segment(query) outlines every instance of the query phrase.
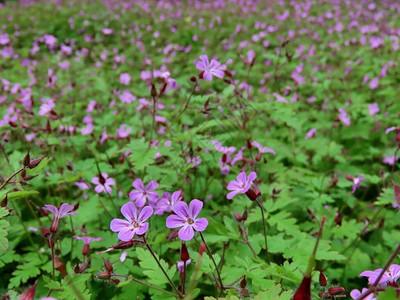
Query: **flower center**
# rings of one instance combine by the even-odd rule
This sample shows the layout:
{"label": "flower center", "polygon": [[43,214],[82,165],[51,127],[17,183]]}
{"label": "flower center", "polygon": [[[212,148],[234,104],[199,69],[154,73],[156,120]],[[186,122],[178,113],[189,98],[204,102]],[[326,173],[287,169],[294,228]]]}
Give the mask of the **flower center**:
{"label": "flower center", "polygon": [[134,228],[139,228],[140,226],[138,222],[134,221],[133,220],[132,224]]}
{"label": "flower center", "polygon": [[189,225],[192,225],[194,222],[195,221],[190,218],[189,217],[187,221]]}

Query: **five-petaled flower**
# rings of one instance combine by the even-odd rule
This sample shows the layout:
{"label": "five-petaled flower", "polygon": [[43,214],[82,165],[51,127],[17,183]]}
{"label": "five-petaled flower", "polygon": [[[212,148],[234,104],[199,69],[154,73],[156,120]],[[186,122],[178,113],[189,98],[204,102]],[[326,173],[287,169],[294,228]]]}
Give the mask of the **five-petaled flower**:
{"label": "five-petaled flower", "polygon": [[143,235],[147,230],[149,225],[146,221],[153,214],[153,210],[150,206],[146,206],[142,209],[138,211],[136,207],[132,202],[128,202],[121,207],[121,212],[126,220],[121,219],[117,218],[113,219],[110,224],[110,229],[114,232],[118,232],[118,238],[122,241],[128,242],[133,238],[135,234],[139,235]]}
{"label": "five-petaled flower", "polygon": [[146,187],[144,185],[142,180],[140,179],[136,179],[132,184],[132,186],[137,190],[133,190],[129,193],[129,197],[131,201],[134,201],[138,208],[139,207],[143,207],[145,205],[147,198],[148,200],[150,205],[154,207],[159,197],[158,193],[153,191],[158,187],[158,183],[156,181],[152,180],[148,183]]}
{"label": "five-petaled flower", "polygon": [[66,203],[63,203],[60,207],[59,209],[56,207],[52,205],[47,205],[43,206],[43,209],[51,212],[54,216],[54,218],[51,227],[50,226],[50,231],[54,233],[58,231],[58,228],[59,220],[64,217],[68,215],[76,215],[78,214],[74,211],[74,206]]}
{"label": "five-petaled flower", "polygon": [[[400,265],[395,264],[391,264],[387,271],[385,271],[382,277],[379,281],[379,286],[391,286],[398,287],[398,281],[400,277]],[[360,277],[368,277],[368,280],[369,284],[374,284],[376,280],[380,274],[382,270],[383,269],[377,269],[373,271],[365,271],[360,274]]]}
{"label": "five-petaled flower", "polygon": [[105,191],[106,193],[111,194],[112,190],[113,189],[109,186],[115,184],[115,180],[112,178],[106,173],[101,173],[101,176],[97,177],[94,177],[91,182],[94,184],[96,184],[95,191],[96,193],[100,193]]}
{"label": "five-petaled flower", "polygon": [[157,205],[155,212],[155,214],[160,215],[164,214],[165,212],[169,212],[173,211],[174,207],[178,202],[182,201],[182,194],[181,190],[177,190],[179,191],[175,191],[172,195],[170,193],[166,192],[163,193],[160,200]]}
{"label": "five-petaled flower", "polygon": [[355,178],[350,175],[346,175],[346,179],[353,182],[352,188],[352,192],[353,194],[365,179],[361,174],[359,176]]}
{"label": "five-petaled flower", "polygon": [[185,202],[181,201],[175,204],[174,209],[174,214],[167,217],[166,222],[166,226],[169,228],[177,228],[181,227],[179,230],[178,235],[181,240],[188,241],[192,239],[194,235],[194,230],[199,231],[204,231],[208,225],[208,222],[206,218],[197,218],[203,206],[203,202],[199,200],[195,199],[190,202],[189,207]]}
{"label": "five-petaled flower", "polygon": [[229,183],[227,189],[231,191],[227,196],[228,199],[232,199],[235,195],[241,193],[241,194],[245,194],[249,190],[251,186],[253,181],[255,180],[257,176],[255,172],[251,172],[247,178],[246,173],[247,172],[243,171],[237,177],[237,181],[233,180]]}
{"label": "five-petaled flower", "polygon": [[196,63],[196,68],[201,71],[201,76],[200,77],[207,81],[211,81],[213,77],[214,76],[222,79],[224,77],[224,73],[221,69],[221,65],[217,60],[213,59],[212,58],[210,63],[207,55],[200,55],[200,59],[201,60]]}

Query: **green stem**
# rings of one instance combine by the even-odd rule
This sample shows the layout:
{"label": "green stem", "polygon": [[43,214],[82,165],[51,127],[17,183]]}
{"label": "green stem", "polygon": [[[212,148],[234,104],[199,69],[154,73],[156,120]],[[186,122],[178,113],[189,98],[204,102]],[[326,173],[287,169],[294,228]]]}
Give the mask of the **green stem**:
{"label": "green stem", "polygon": [[208,246],[206,242],[202,233],[203,232],[199,232],[199,233],[204,244],[206,248],[207,253],[212,261],[213,263],[218,276],[219,286],[220,284],[220,289],[223,289],[224,286],[222,280],[221,275],[216,263]]}
{"label": "green stem", "polygon": [[264,237],[266,251],[267,257],[267,261],[269,265],[271,263],[268,249],[267,232],[266,227],[266,223],[265,219],[264,210],[262,202],[262,199],[258,200],[257,198],[256,201],[259,207],[261,212],[263,225]]}

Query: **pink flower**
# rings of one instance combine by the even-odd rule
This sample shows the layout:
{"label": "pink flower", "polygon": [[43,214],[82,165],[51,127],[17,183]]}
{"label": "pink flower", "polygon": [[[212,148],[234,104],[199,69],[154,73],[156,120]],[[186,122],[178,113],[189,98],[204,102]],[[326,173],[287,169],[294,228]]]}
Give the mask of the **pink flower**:
{"label": "pink flower", "polygon": [[282,96],[276,93],[273,93],[273,95],[277,98],[275,99],[279,102],[288,103],[287,99],[286,99]]}
{"label": "pink flower", "polygon": [[180,228],[178,234],[179,238],[184,241],[190,241],[194,236],[194,230],[199,231],[203,231],[208,227],[208,222],[206,218],[197,218],[203,207],[203,202],[199,200],[195,199],[190,202],[189,207],[186,203],[182,201],[177,203],[174,207],[174,214],[167,217],[166,222],[166,226],[169,228]]}
{"label": "pink flower", "polygon": [[246,172],[242,171],[237,177],[237,181],[233,180],[229,183],[227,189],[231,191],[227,196],[228,199],[232,199],[235,195],[240,194],[238,193],[245,194],[250,188],[252,183],[256,178],[257,176],[255,172],[251,172],[247,178],[246,173]]}
{"label": "pink flower", "polygon": [[78,240],[82,240],[84,244],[82,251],[83,256],[84,255],[87,255],[89,248],[90,243],[94,241],[100,241],[103,239],[101,238],[96,238],[84,236],[79,236],[75,235],[72,237]]}
{"label": "pink flower", "polygon": [[[184,262],[182,261],[177,261],[177,268],[180,273],[183,273],[184,271]],[[189,258],[186,262],[186,267],[190,264],[192,260],[190,259]]]}
{"label": "pink flower", "polygon": [[224,72],[220,69],[221,64],[217,61],[218,60],[212,59],[210,63],[207,55],[200,55],[200,59],[201,60],[196,63],[196,68],[202,72],[200,77],[207,81],[211,81],[213,77],[214,76],[222,79],[224,76]]}
{"label": "pink flower", "polygon": [[77,181],[76,183],[75,181],[75,185],[81,190],[86,190],[90,189],[90,186],[86,183],[83,181]]}
{"label": "pink flower", "polygon": [[148,200],[150,205],[154,206],[157,201],[159,197],[158,193],[153,191],[158,187],[158,183],[156,181],[152,180],[148,183],[146,187],[144,185],[142,180],[140,179],[136,179],[132,184],[132,186],[137,190],[132,190],[129,194],[129,196],[130,200],[135,202],[135,203],[138,207],[142,207],[145,205],[147,198]]}
{"label": "pink flower", "polygon": [[[394,264],[393,264],[387,269],[389,270],[385,271],[382,277],[379,282],[379,286],[397,286],[397,283],[400,277],[400,265]],[[374,271],[365,271],[363,272],[358,276],[363,277],[368,277],[368,280],[369,284],[373,284],[375,282],[379,275],[382,270],[383,269],[377,269]]]}
{"label": "pink flower", "polygon": [[131,241],[135,234],[140,235],[145,234],[148,229],[149,224],[145,221],[150,218],[153,213],[153,209],[149,206],[147,206],[142,209],[138,211],[136,207],[132,202],[128,202],[121,207],[121,212],[126,220],[121,219],[117,218],[113,219],[110,224],[110,229],[114,232],[118,232],[118,238],[122,241]]}
{"label": "pink flower", "polygon": [[255,141],[254,141],[250,144],[253,146],[257,147],[260,153],[271,153],[275,155],[276,155],[276,151],[268,147],[265,147],[261,146],[261,144]]}
{"label": "pink flower", "polygon": [[354,193],[364,180],[365,178],[360,174],[359,176],[355,178],[349,175],[346,175],[346,179],[351,180],[349,181],[353,181],[352,192],[353,193]]}
{"label": "pink flower", "polygon": [[40,101],[44,103],[40,106],[39,115],[43,116],[46,115],[50,114],[50,113],[53,109],[55,106],[54,100],[52,99],[41,99]]}
{"label": "pink flower", "polygon": [[111,194],[112,190],[113,189],[109,186],[115,184],[115,181],[112,177],[111,179],[107,173],[101,173],[101,176],[98,177],[94,177],[91,182],[97,185],[95,188],[95,192],[98,193],[106,192],[107,194]]}
{"label": "pink flower", "polygon": [[186,162],[187,160],[187,163],[193,164],[191,166],[191,168],[195,168],[197,166],[202,162],[199,156],[194,156],[190,158],[187,158]]}
{"label": "pink flower", "polygon": [[317,129],[313,128],[311,129],[307,132],[307,133],[305,137],[305,139],[309,139],[314,137],[317,131]]}
{"label": "pink flower", "polygon": [[376,77],[372,79],[369,84],[371,90],[373,90],[379,87],[379,78]]}
{"label": "pink flower", "polygon": [[124,103],[129,104],[135,101],[136,101],[136,97],[131,93],[127,90],[124,90],[122,94],[119,96],[120,100]]}
{"label": "pink flower", "polygon": [[163,193],[159,202],[158,202],[155,214],[160,215],[164,214],[166,212],[170,212],[174,210],[174,206],[178,203],[183,200],[182,194],[182,190],[177,190],[179,191],[175,191],[172,195],[170,193],[166,192]]}
{"label": "pink flower", "polygon": [[378,103],[374,103],[369,105],[368,106],[369,114],[372,116],[378,113],[379,113],[380,109],[379,108]]}
{"label": "pink flower", "polygon": [[118,130],[117,128],[117,135],[118,139],[123,139],[129,137],[130,131],[131,133],[131,128],[126,125],[128,124],[122,124]]}
{"label": "pink flower", "polygon": [[344,109],[340,108],[339,107],[339,112],[340,112],[339,116],[339,120],[343,122],[346,126],[350,126],[351,122],[349,117],[347,115],[346,111]]}
{"label": "pink flower", "polygon": [[113,30],[109,28],[104,28],[103,30],[102,28],[102,33],[105,35],[111,35],[113,32]]}
{"label": "pink flower", "polygon": [[131,76],[127,73],[121,73],[120,76],[120,83],[125,85],[129,85],[131,78]]}
{"label": "pink flower", "polygon": [[[361,295],[363,293],[367,292],[368,289],[367,288],[363,288],[361,293],[359,290],[355,289],[352,290],[350,294],[350,295],[352,298],[353,299],[358,299]],[[377,300],[374,296],[374,294],[370,294],[366,297],[362,299],[364,300]]]}
{"label": "pink flower", "polygon": [[384,157],[383,159],[383,163],[387,164],[391,166],[393,166],[399,158],[396,156],[387,156],[389,157]]}
{"label": "pink flower", "polygon": [[75,206],[64,203],[58,208],[52,205],[47,205],[43,206],[43,210],[46,210],[51,212],[54,216],[50,229],[50,231],[54,233],[58,231],[59,221],[62,218],[68,215],[77,215],[77,213],[73,211]]}

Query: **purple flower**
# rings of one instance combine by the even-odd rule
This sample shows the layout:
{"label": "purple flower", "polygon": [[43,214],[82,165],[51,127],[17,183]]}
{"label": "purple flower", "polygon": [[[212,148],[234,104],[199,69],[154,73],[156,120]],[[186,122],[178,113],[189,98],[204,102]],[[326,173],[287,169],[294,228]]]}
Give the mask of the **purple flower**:
{"label": "purple flower", "polygon": [[[393,286],[397,286],[397,282],[400,277],[400,265],[394,264],[393,264],[387,269],[389,270],[385,271],[382,277],[379,282],[379,286],[386,286],[388,285]],[[379,275],[382,270],[383,269],[377,269],[374,271],[365,271],[363,272],[358,276],[363,277],[368,277],[368,280],[369,284],[373,284],[375,282]]]}
{"label": "purple flower", "polygon": [[126,125],[128,124],[122,124],[117,130],[117,138],[119,139],[123,139],[128,138],[131,131],[131,128]]}
{"label": "purple flower", "polygon": [[[180,273],[183,273],[184,271],[184,262],[182,261],[177,261],[177,268]],[[190,259],[189,258],[186,262],[186,267],[190,264],[192,260]]]}
{"label": "purple flower", "polygon": [[359,176],[353,179],[352,193],[354,193],[359,186],[361,185],[362,181],[364,181],[365,178],[361,175],[359,175]]}
{"label": "purple flower", "polygon": [[339,116],[339,120],[343,122],[346,126],[350,126],[351,122],[349,116],[348,118],[347,114],[344,109],[340,108],[339,111],[340,112]]}
{"label": "purple flower", "polygon": [[393,166],[399,158],[396,156],[387,156],[389,157],[384,157],[383,159],[383,163],[387,164],[391,166]]}
{"label": "purple flower", "polygon": [[247,178],[246,173],[247,172],[243,171],[237,177],[237,181],[233,180],[229,183],[227,189],[231,191],[227,196],[228,199],[232,199],[235,195],[240,193],[243,194],[247,192],[250,188],[252,183],[256,178],[257,176],[255,172],[251,172]]}
{"label": "purple flower", "polygon": [[153,210],[150,206],[146,206],[142,209],[138,211],[136,207],[132,202],[128,202],[121,207],[121,212],[126,220],[116,218],[111,221],[110,225],[110,229],[114,232],[118,232],[118,238],[122,241],[131,241],[135,234],[139,235],[143,235],[148,229],[149,224],[145,221],[153,214]]}
{"label": "purple flower", "polygon": [[190,202],[189,207],[185,202],[181,201],[174,205],[174,215],[170,215],[166,220],[166,226],[169,228],[176,228],[180,227],[178,234],[179,238],[184,241],[188,241],[192,239],[194,235],[194,230],[199,231],[204,231],[208,225],[208,222],[206,218],[197,218],[203,206],[203,202],[199,200],[195,199]]}
{"label": "purple flower", "polygon": [[51,227],[50,226],[50,231],[54,233],[58,231],[59,220],[64,217],[68,215],[77,215],[77,213],[73,211],[75,206],[64,203],[58,208],[52,205],[47,205],[43,206],[43,209],[51,212],[54,216],[54,218]]}
{"label": "purple flower", "polygon": [[207,81],[211,81],[213,77],[214,76],[222,79],[224,77],[224,73],[221,69],[221,65],[217,60],[213,59],[212,59],[210,63],[207,55],[200,55],[200,59],[201,60],[196,63],[196,68],[201,71],[202,71],[202,78]]}
{"label": "purple flower", "polygon": [[377,78],[374,78],[370,81],[369,85],[371,90],[373,90],[379,87],[379,78],[375,77]]}
{"label": "purple flower", "polygon": [[131,78],[131,76],[127,73],[121,73],[120,76],[120,83],[125,85],[129,85]]}
{"label": "purple flower", "polygon": [[136,179],[132,184],[132,186],[137,190],[132,190],[129,194],[129,196],[130,200],[135,202],[135,203],[138,207],[142,207],[145,205],[147,198],[148,200],[150,205],[154,206],[154,205],[157,201],[159,197],[158,193],[153,191],[158,187],[158,183],[156,181],[152,180],[148,183],[146,187],[144,185],[142,180],[140,179]]}
{"label": "purple flower", "polygon": [[78,236],[74,235],[73,238],[80,240],[82,240],[84,243],[83,250],[82,248],[82,253],[83,255],[87,255],[89,248],[90,243],[94,241],[100,241],[103,239],[101,238],[96,238],[84,236]]}
{"label": "purple flower", "polygon": [[313,128],[311,129],[307,132],[307,133],[305,137],[305,139],[309,139],[314,137],[317,131],[317,129]]}
{"label": "purple flower", "polygon": [[175,191],[172,195],[170,193],[166,192],[163,193],[161,198],[158,204],[156,209],[155,214],[160,215],[164,214],[166,212],[170,212],[174,210],[174,205],[181,201],[182,201],[182,194],[181,190],[177,190],[179,191]]}
{"label": "purple flower", "polygon": [[378,113],[379,113],[380,109],[379,108],[378,103],[374,103],[369,105],[368,106],[369,114],[372,116]]}
{"label": "purple flower", "polygon": [[[358,299],[361,295],[363,293],[367,292],[368,289],[367,288],[363,288],[361,293],[359,290],[355,289],[353,289],[350,294],[350,295],[352,298],[353,299]],[[373,294],[370,294],[366,297],[362,299],[366,300],[377,300],[374,296]]]}
{"label": "purple flower", "polygon": [[88,184],[83,181],[79,181],[75,182],[75,185],[81,190],[87,190],[91,187]]}
{"label": "purple flower", "polygon": [[97,185],[95,188],[95,192],[97,193],[101,193],[105,191],[106,193],[111,194],[112,190],[110,186],[115,184],[115,181],[112,177],[111,179],[107,173],[101,173],[101,176],[97,177],[94,177],[91,182]]}
{"label": "purple flower", "polygon": [[271,153],[275,155],[276,155],[276,151],[268,147],[265,147],[261,146],[261,144],[255,141],[254,141],[250,144],[253,146],[257,147],[260,153]]}

